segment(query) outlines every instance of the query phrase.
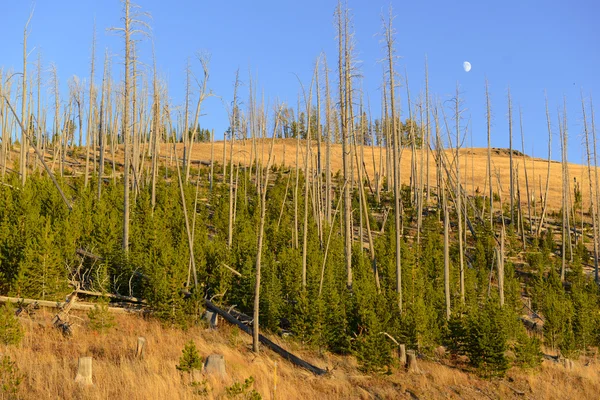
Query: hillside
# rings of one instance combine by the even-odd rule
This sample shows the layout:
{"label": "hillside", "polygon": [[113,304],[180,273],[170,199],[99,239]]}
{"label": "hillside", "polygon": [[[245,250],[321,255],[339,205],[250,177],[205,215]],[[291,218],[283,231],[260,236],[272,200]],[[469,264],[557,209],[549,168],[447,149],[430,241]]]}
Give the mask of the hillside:
{"label": "hillside", "polygon": [[[456,367],[462,365],[446,357],[439,359],[431,358],[419,360],[420,373],[410,373],[401,368],[394,368],[389,375],[367,375],[358,370],[354,357],[340,357],[327,352],[320,353],[288,340],[278,341],[306,359],[332,371],[324,377],[317,377],[293,366],[266,349],[257,355],[250,351],[251,338],[223,322],[215,331],[202,326],[183,331],[162,326],[159,322],[135,316],[116,315],[116,326],[106,333],[99,334],[89,328],[89,320],[85,314],[78,314],[72,339],[63,337],[50,323],[53,314],[41,309],[33,317],[20,317],[25,329],[25,337],[20,347],[3,349],[3,354],[12,356],[24,377],[19,394],[21,399],[128,399],[132,400],[157,399],[169,399],[228,398],[224,389],[251,376],[256,380],[253,386],[265,399],[432,399],[437,398],[460,399],[592,399],[600,390],[598,360],[582,358],[570,371],[560,364],[546,360],[539,369],[532,371],[510,370],[505,380],[485,380]],[[194,394],[196,389],[185,384],[176,368],[184,345],[189,339],[195,342],[202,357],[217,353],[224,355],[228,376],[224,379],[208,377],[200,389],[208,389],[205,395]],[[93,387],[82,387],[74,382],[78,357],[93,356]],[[138,336],[144,336],[148,342],[145,357],[141,360],[134,358],[135,344]],[[276,379],[276,391],[273,395],[274,379]]]}
{"label": "hillside", "polygon": [[[518,171],[518,181],[524,207],[526,207],[526,184],[524,163],[526,165],[531,194],[535,193],[534,198],[540,213],[541,205],[540,197],[545,189],[548,164],[547,159],[531,157],[514,150],[513,164]],[[478,190],[481,195],[487,194],[487,148],[465,148],[460,150],[460,159],[462,182],[468,194],[473,194]],[[498,193],[498,173],[503,196],[507,199],[509,191],[510,159],[508,149],[492,148],[493,191]],[[274,164],[295,168],[297,139],[276,139],[274,147]],[[561,174],[561,163],[552,160],[550,170],[550,182],[548,196],[548,208],[557,211],[561,206],[561,186],[552,182],[559,182]],[[385,171],[386,150],[378,147],[363,146],[365,168],[369,178],[373,180],[375,170],[380,172],[380,156]],[[585,207],[589,207],[589,183],[587,166],[578,164],[569,163],[570,176],[579,183],[581,188]],[[251,152],[251,140],[234,142],[234,163],[249,164]],[[211,158],[211,143],[202,142],[193,144],[191,160],[209,162]],[[402,155],[402,184],[409,184],[412,155],[410,148],[404,148]],[[334,143],[331,147],[331,166],[332,174],[342,170],[342,146]],[[223,141],[215,141],[213,150],[215,162],[223,163]],[[436,177],[436,168],[434,156],[430,154],[429,163],[430,185],[435,187]],[[270,140],[258,141],[259,159],[268,157]],[[301,139],[299,147],[300,168],[304,169],[304,160],[303,156],[306,151],[306,142]],[[172,155],[172,145],[162,144],[161,155]],[[226,142],[226,159],[229,163],[230,152],[230,143]],[[183,159],[183,145],[177,144],[178,155]],[[313,139],[312,144],[313,158],[317,153],[317,145]],[[325,166],[325,145],[322,144],[322,165]],[[416,149],[416,156],[420,163],[421,150]],[[454,157],[453,152],[446,150],[449,156]]]}

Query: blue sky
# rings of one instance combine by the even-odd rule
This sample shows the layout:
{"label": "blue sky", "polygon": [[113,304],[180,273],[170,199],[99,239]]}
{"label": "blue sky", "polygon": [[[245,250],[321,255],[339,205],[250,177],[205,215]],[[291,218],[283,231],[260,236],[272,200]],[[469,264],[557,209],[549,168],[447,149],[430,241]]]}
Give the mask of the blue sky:
{"label": "blue sky", "polygon": [[[546,157],[547,137],[543,91],[548,93],[555,143],[558,144],[557,111],[566,95],[569,121],[570,159],[579,162],[582,156],[581,138],[582,126],[580,90],[597,95],[596,106],[600,103],[600,46],[599,4],[594,1],[516,0],[494,1],[433,1],[391,2],[396,16],[398,71],[407,71],[413,100],[424,86],[424,59],[428,57],[431,91],[443,101],[453,97],[458,82],[464,102],[464,122],[471,121],[474,146],[486,146],[484,80],[489,79],[493,111],[493,147],[508,147],[506,91],[510,84],[515,109],[515,142],[520,144],[517,107],[523,107],[527,154]],[[227,116],[223,103],[232,101],[235,72],[239,67],[245,95],[250,73],[269,105],[279,100],[295,106],[300,88],[296,75],[307,85],[316,59],[321,52],[327,53],[330,68],[334,70],[337,54],[334,21],[335,0],[275,1],[180,1],[138,0],[141,10],[149,13],[160,75],[168,81],[170,97],[175,105],[183,103],[186,60],[191,57],[193,71],[200,75],[200,66],[193,56],[198,50],[211,53],[211,78],[209,86],[219,98],[210,98],[205,104],[201,126],[215,129],[218,138],[227,127]],[[56,63],[65,97],[67,80],[74,75],[88,79],[93,24],[97,26],[97,62],[100,67],[105,48],[115,55],[114,79],[121,77],[122,40],[106,28],[121,25],[121,3],[116,0],[69,0],[32,2],[21,0],[4,2],[0,28],[0,67],[20,72],[23,28],[31,9],[35,9],[29,36],[30,69],[41,51],[44,66]],[[381,41],[381,15],[388,12],[389,0],[350,1],[363,89],[370,100],[374,115],[379,112],[383,49]],[[142,39],[140,59],[150,67],[152,63],[150,40]],[[467,59],[474,67],[468,74],[461,69]],[[406,89],[401,87],[398,94],[406,104]],[[95,80],[100,84],[101,72],[98,68]],[[555,158],[559,153],[557,145],[553,150]]]}

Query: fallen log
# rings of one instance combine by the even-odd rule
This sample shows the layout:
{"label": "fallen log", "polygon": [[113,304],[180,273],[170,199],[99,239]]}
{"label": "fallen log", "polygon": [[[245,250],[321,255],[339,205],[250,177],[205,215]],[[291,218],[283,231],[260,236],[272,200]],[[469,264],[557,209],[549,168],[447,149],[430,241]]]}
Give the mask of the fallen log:
{"label": "fallen log", "polygon": [[[305,369],[317,375],[325,375],[328,371],[317,367],[303,360],[287,351],[261,334],[259,336],[259,341],[264,345],[273,351],[294,364],[295,365]],[[232,315],[216,306],[209,300],[205,298],[205,304],[208,309],[217,313],[228,322],[237,326],[247,334],[252,335],[252,328],[242,323],[232,316]]]}
{"label": "fallen log", "polygon": [[83,257],[91,258],[91,259],[99,261],[103,261],[102,257],[99,256],[84,249],[80,249],[82,248],[76,250],[76,252],[77,254],[82,256]]}
{"label": "fallen log", "polygon": [[107,293],[96,292],[78,289],[74,293],[90,296],[99,297],[104,297],[112,299],[120,300],[126,302],[141,304],[147,305],[147,301],[136,297],[125,296],[117,294]]}
{"label": "fallen log", "polygon": [[[65,303],[49,301],[45,300],[39,300],[23,298],[19,298],[3,296],[0,296],[0,303],[4,303],[23,304],[27,305],[30,304],[36,304],[41,307],[58,309],[62,309],[65,305]],[[84,311],[88,311],[94,309],[95,305],[93,304],[77,303],[71,304],[70,309],[75,310]],[[109,312],[124,314],[139,311],[139,310],[131,308],[108,307]]]}

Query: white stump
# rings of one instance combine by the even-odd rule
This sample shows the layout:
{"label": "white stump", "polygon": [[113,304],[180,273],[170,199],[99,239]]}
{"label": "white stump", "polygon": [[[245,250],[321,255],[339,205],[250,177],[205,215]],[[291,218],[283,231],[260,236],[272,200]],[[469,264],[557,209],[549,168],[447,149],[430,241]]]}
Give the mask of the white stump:
{"label": "white stump", "polygon": [[138,358],[142,359],[144,357],[146,344],[146,339],[143,337],[138,337],[137,342],[135,357]]}
{"label": "white stump", "polygon": [[412,350],[407,352],[407,368],[409,372],[419,372],[416,355],[414,351],[413,352]]}
{"label": "white stump", "polygon": [[406,353],[406,349],[405,344],[400,344],[398,350],[398,356],[400,365],[405,365],[406,363],[407,358]]}
{"label": "white stump", "polygon": [[74,382],[84,385],[93,385],[92,376],[92,357],[80,357],[78,361],[78,369],[76,377]]}

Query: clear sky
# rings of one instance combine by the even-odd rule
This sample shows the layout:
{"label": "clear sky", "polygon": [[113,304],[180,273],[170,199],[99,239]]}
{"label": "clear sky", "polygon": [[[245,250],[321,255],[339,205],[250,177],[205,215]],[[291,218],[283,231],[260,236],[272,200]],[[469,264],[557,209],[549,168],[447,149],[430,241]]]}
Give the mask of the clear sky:
{"label": "clear sky", "polygon": [[[580,162],[582,155],[581,139],[582,125],[580,91],[596,96],[596,111],[600,102],[600,4],[592,0],[514,0],[492,1],[471,0],[433,1],[391,1],[396,16],[398,71],[407,71],[413,100],[424,86],[424,62],[428,56],[431,90],[442,102],[453,97],[458,82],[464,103],[464,123],[471,121],[474,147],[486,147],[484,81],[489,79],[493,111],[493,147],[508,147],[506,91],[510,84],[515,109],[515,140],[519,149],[518,106],[523,108],[527,153],[546,157],[547,137],[543,90],[547,90],[556,145],[558,141],[558,106],[562,111],[563,95],[567,98],[571,160]],[[195,74],[200,75],[201,69],[194,56],[198,50],[211,53],[210,87],[220,98],[207,99],[200,125],[215,129],[218,138],[228,126],[224,104],[232,101],[235,72],[238,68],[246,92],[250,74],[271,106],[277,99],[296,106],[299,85],[296,75],[308,86],[315,60],[321,52],[326,53],[331,70],[335,68],[337,54],[334,21],[335,0],[267,1],[138,0],[141,10],[149,13],[160,75],[168,81],[170,95],[174,104],[182,104],[185,84],[185,67],[189,57]],[[24,0],[3,1],[0,19],[0,68],[21,71],[23,28],[31,10],[35,10],[29,29],[30,69],[41,51],[44,66],[56,63],[65,99],[67,94],[66,83],[73,74],[88,80],[93,26],[97,26],[97,66],[101,66],[105,48],[115,55],[115,79],[122,77],[122,39],[106,28],[121,26],[122,5],[116,0],[40,0],[35,3]],[[379,113],[383,50],[381,40],[381,15],[388,12],[389,0],[348,0],[352,13],[363,88],[371,103],[374,115]],[[152,64],[150,40],[142,38],[140,60],[150,69]],[[462,70],[462,61],[471,61],[472,69],[468,74]],[[402,86],[398,93],[406,104],[406,88]],[[100,83],[102,70],[98,67],[95,81]],[[553,150],[555,159],[559,154],[558,144]],[[402,111],[406,117],[407,108],[405,103]]]}

